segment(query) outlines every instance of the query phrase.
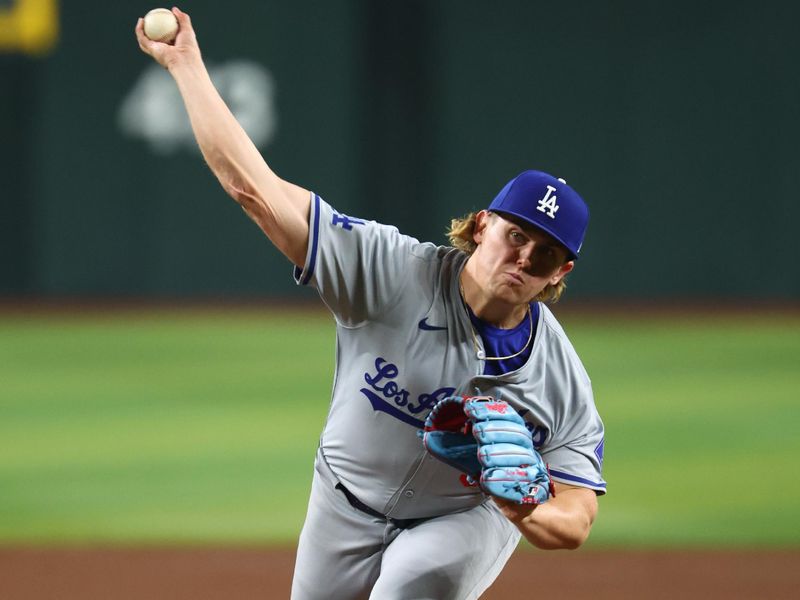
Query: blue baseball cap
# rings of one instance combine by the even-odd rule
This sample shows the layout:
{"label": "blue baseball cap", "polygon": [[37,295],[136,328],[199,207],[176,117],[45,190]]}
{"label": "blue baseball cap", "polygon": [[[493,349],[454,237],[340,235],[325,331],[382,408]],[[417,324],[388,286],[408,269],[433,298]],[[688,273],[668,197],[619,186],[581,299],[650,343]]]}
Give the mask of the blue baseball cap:
{"label": "blue baseball cap", "polygon": [[567,249],[571,260],[577,259],[583,243],[589,220],[589,208],[582,199],[563,179],[559,179],[540,171],[529,170],[522,173],[507,183],[489,206],[488,210],[517,217],[552,236]]}

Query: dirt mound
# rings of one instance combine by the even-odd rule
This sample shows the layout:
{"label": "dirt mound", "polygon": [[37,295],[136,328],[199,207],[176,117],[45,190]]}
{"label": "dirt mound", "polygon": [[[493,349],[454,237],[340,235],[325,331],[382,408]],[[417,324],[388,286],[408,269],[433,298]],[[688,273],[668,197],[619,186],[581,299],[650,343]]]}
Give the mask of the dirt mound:
{"label": "dirt mound", "polygon": [[[52,599],[67,600],[138,600],[145,598],[179,600],[234,600],[288,598],[295,552],[289,549],[179,548],[141,549],[55,548],[2,548],[0,552],[0,597],[10,600]],[[795,598],[800,587],[800,551],[728,552],[631,552],[611,551],[543,552],[520,550],[513,557],[501,576],[482,598],[486,600],[501,600],[545,597],[554,600],[623,600],[629,598],[654,600],[678,598],[685,600],[724,598],[742,600],[773,600]]]}

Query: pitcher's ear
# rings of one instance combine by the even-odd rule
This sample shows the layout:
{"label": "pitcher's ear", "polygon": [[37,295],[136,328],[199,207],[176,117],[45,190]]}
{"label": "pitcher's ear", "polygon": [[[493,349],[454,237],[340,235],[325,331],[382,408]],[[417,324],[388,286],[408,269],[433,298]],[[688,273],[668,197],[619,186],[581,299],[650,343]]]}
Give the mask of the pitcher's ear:
{"label": "pitcher's ear", "polygon": [[556,273],[554,274],[549,283],[555,285],[559,283],[568,273],[572,271],[575,265],[575,260],[570,260],[562,265]]}
{"label": "pitcher's ear", "polygon": [[491,220],[491,213],[485,209],[478,212],[475,216],[475,226],[473,234],[473,239],[476,244],[480,244],[485,234],[485,232]]}

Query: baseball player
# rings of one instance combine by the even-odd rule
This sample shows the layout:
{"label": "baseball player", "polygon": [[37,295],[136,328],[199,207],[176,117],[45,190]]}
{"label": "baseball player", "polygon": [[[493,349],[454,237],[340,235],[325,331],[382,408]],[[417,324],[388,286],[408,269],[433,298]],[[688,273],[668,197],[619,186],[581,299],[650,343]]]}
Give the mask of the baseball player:
{"label": "baseball player", "polygon": [[389,226],[340,213],[319,196],[274,174],[216,92],[205,69],[188,14],[173,9],[181,27],[174,46],[147,40],[139,20],[135,30],[141,49],[170,71],[181,93],[205,160],[224,188],[293,264],[296,283],[313,286],[336,319],[336,365],[330,410],[318,448],[306,520],[299,540],[292,591],[292,598],[475,599],[496,579],[522,536],[541,549],[576,548],[586,540],[606,485],[602,477],[603,426],[595,408],[590,381],[566,335],[544,302],[557,300],[579,254],[589,215],[582,198],[562,180],[538,171],[525,171],[510,181],[485,209],[452,222],[449,247],[422,243]]}

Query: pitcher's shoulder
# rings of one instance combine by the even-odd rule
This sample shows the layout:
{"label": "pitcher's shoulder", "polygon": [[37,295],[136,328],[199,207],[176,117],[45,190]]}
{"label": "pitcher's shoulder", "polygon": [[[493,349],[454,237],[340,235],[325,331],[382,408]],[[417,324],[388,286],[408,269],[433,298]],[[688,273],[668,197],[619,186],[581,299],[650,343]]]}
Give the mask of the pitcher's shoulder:
{"label": "pitcher's shoulder", "polygon": [[539,306],[542,316],[542,325],[548,333],[564,340],[565,342],[570,343],[567,335],[563,327],[551,309],[544,303],[540,301]]}
{"label": "pitcher's shoulder", "polygon": [[577,371],[587,378],[586,370],[572,342],[565,331],[563,327],[554,314],[546,305],[540,302],[540,308],[542,316],[541,323],[541,334],[542,338],[541,343],[549,348],[549,356],[559,355],[564,359],[554,362]]}

